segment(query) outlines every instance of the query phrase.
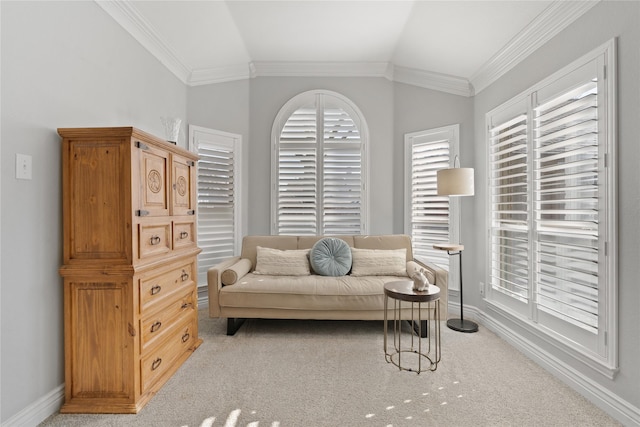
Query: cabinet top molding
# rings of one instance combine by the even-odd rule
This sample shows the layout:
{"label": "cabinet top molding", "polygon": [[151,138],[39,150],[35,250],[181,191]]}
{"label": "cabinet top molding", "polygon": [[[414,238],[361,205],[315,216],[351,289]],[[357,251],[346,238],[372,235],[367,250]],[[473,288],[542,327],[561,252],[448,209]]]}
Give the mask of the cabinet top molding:
{"label": "cabinet top molding", "polygon": [[116,138],[126,137],[129,138],[137,138],[145,140],[145,142],[152,142],[159,145],[164,149],[177,153],[191,157],[195,157],[195,154],[185,149],[147,132],[134,127],[83,127],[79,128],[58,128],[57,131],[62,138],[69,139],[76,139],[91,138],[98,134],[102,139],[111,137]]}

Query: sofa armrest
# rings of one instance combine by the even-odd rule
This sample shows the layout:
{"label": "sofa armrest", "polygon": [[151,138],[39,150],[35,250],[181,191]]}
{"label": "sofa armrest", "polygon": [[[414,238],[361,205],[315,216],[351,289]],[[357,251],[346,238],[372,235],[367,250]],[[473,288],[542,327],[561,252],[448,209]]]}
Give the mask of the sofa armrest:
{"label": "sofa armrest", "polygon": [[440,294],[441,320],[448,320],[448,272],[435,264],[414,258],[414,262],[432,273],[436,279],[434,284],[440,288]]}
{"label": "sofa armrest", "polygon": [[219,292],[222,287],[221,275],[225,269],[231,266],[240,260],[240,256],[235,256],[224,260],[209,269],[207,273],[208,291],[208,297],[209,317],[216,318],[220,316],[220,309],[218,296]]}

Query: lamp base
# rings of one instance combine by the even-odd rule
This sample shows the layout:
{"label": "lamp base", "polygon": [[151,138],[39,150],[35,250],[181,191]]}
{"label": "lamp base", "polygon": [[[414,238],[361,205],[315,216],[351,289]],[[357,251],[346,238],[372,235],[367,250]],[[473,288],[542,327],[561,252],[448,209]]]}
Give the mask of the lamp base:
{"label": "lamp base", "polygon": [[470,333],[478,331],[478,327],[477,323],[469,320],[463,319],[449,319],[447,322],[447,326],[451,329],[461,332]]}

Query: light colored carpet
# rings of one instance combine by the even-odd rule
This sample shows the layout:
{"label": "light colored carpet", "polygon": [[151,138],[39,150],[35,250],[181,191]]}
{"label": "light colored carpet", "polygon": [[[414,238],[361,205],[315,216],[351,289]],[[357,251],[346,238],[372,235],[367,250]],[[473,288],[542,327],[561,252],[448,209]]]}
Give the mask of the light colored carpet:
{"label": "light colored carpet", "polygon": [[207,318],[207,311],[201,310],[199,327],[204,343],[138,415],[53,415],[40,426],[91,426],[100,427],[127,426],[224,427],[353,426],[373,427],[396,426],[618,426],[617,422],[483,327],[476,334],[464,334],[442,327],[442,360],[435,372],[402,372],[384,360],[382,322],[248,320],[234,337],[225,336],[225,321]]}

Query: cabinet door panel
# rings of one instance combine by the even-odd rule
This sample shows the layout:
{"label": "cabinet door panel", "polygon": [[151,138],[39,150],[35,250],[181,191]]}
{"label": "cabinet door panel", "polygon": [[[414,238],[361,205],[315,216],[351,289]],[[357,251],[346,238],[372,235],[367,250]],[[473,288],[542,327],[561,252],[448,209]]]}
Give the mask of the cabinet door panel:
{"label": "cabinet door panel", "polygon": [[172,205],[173,215],[195,215],[195,163],[181,156],[173,154],[172,159]]}
{"label": "cabinet door panel", "polygon": [[128,175],[123,167],[126,157],[121,140],[100,140],[96,138],[88,141],[76,141],[70,146],[67,158],[68,168],[65,172],[65,177],[68,182],[68,195],[65,199],[65,210],[68,214],[65,219],[65,227],[69,234],[65,251],[65,260],[101,259],[108,260],[128,260],[130,252],[127,247],[128,240],[123,224],[131,223],[127,218],[127,201],[130,194],[122,189],[127,187]]}
{"label": "cabinet door panel", "polygon": [[169,215],[169,190],[168,186],[169,172],[169,153],[151,146],[142,145],[140,149],[140,169],[141,173],[140,180],[140,216],[164,216]]}
{"label": "cabinet door panel", "polygon": [[133,398],[133,390],[131,386],[133,375],[133,336],[128,319],[131,319],[131,287],[126,280],[100,283],[71,280],[66,280],[66,288],[68,311],[67,331],[73,351],[68,354],[66,363],[71,365],[67,372],[67,386],[72,398],[89,398],[93,397],[112,398]]}

